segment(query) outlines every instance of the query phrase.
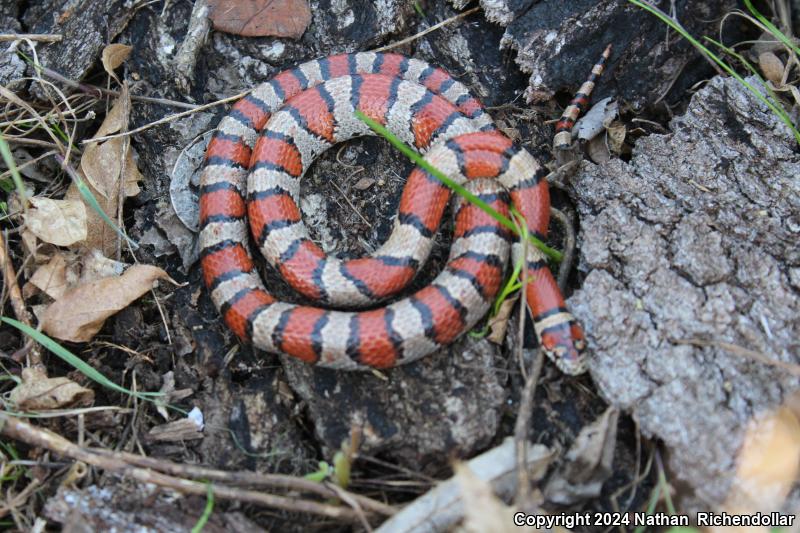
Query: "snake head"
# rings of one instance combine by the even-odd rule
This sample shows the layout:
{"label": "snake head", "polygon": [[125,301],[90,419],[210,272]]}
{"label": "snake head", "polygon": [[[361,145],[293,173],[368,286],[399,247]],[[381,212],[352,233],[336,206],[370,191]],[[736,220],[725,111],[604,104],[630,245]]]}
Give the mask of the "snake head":
{"label": "snake head", "polygon": [[555,327],[547,328],[541,335],[541,345],[545,353],[563,373],[570,375],[578,375],[584,373],[587,369],[586,341],[581,327],[575,319],[563,322]]}

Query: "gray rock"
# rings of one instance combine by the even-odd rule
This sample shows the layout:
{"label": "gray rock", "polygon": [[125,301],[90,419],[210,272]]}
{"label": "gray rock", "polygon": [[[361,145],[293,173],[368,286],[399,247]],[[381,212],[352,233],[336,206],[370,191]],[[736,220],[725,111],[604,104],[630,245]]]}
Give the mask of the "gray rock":
{"label": "gray rock", "polygon": [[796,269],[800,261],[800,160],[796,142],[788,128],[736,80],[715,77],[693,97],[685,114],[671,122],[673,133],[640,138],[629,165],[617,159],[601,167],[586,162],[571,186],[581,215],[581,269],[588,273],[583,286],[568,302],[586,326],[592,350],[591,374],[607,401],[631,413],[645,434],[663,440],[669,451],[669,464],[675,476],[690,485],[704,504],[719,504],[724,498],[746,421],[778,405],[800,383],[783,370],[722,348],[719,343],[729,343],[762,353],[770,359],[796,364],[800,358],[800,304]]}

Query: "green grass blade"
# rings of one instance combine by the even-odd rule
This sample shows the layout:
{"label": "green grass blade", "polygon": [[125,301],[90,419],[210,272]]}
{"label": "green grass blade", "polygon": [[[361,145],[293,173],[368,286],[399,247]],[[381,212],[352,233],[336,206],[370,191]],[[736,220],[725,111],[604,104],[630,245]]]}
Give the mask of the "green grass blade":
{"label": "green grass blade", "polygon": [[213,511],[214,507],[214,495],[213,484],[209,482],[207,485],[207,493],[206,504],[203,512],[196,523],[191,530],[191,533],[199,533],[203,530]]}
{"label": "green grass blade", "polygon": [[10,172],[22,205],[24,210],[27,209],[27,196],[21,176],[18,170],[9,146],[4,137],[0,133],[0,153],[4,161]]}
{"label": "green grass blade", "polygon": [[77,173],[65,160],[59,153],[55,157],[58,162],[67,173],[73,181],[82,197],[101,218],[111,228],[135,250],[138,250],[139,246],[137,242],[130,238],[112,221],[99,204],[89,188],[83,180]]}
{"label": "green grass blade", "polygon": [[[444,174],[422,158],[415,150],[408,146],[384,127],[357,110],[355,113],[358,118],[364,122],[372,129],[387,140],[416,164],[428,172],[465,199],[485,212],[501,224],[518,235],[520,234],[512,221],[495,210],[489,205]],[[558,251],[551,248],[531,234],[528,240],[551,259],[560,262],[563,255]]]}
{"label": "green grass blade", "polygon": [[[527,262],[525,257],[521,257],[514,264],[512,275],[507,282],[494,302],[492,310],[492,316],[497,315],[503,303],[514,291],[523,289],[521,273]],[[529,230],[523,216],[512,206],[510,210],[511,215],[522,241],[529,238]],[[528,282],[532,281],[529,278]]]}
{"label": "green grass blade", "polygon": [[332,467],[328,463],[324,461],[318,461],[318,469],[315,471],[307,474],[303,476],[303,478],[320,483],[326,479],[330,475],[332,471]]}
{"label": "green grass blade", "polygon": [[660,10],[648,3],[641,0],[627,0],[631,3],[651,13],[673,29],[714,62],[743,85],[757,98],[762,102],[780,118],[792,131],[796,140],[800,145],[800,132],[792,123],[785,114],[785,112],[773,103],[735,71],[730,65],[717,56],[701,43],[692,36],[679,24]]}
{"label": "green grass blade", "polygon": [[794,53],[800,56],[800,48],[794,43],[779,29],[758,11],[752,4],[751,0],[743,0],[748,9],[764,26],[768,28],[769,32],[773,35],[785,45],[794,51]]}
{"label": "green grass blade", "polygon": [[49,337],[41,332],[23,323],[11,318],[0,316],[0,321],[10,325],[24,333],[43,346],[90,379],[107,388],[124,394],[133,396],[145,400],[150,400],[154,397],[158,397],[163,394],[158,392],[150,393],[135,392],[118,385],[96,370],[90,365]]}

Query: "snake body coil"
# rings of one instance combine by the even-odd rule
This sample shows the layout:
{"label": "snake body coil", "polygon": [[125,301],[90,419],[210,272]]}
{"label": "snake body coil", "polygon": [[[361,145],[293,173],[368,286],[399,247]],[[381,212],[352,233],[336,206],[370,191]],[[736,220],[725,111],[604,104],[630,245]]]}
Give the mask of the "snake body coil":
{"label": "snake body coil", "polygon": [[[361,53],[338,55],[308,62],[279,74],[244,97],[222,121],[207,150],[200,195],[201,261],[205,284],[228,326],[241,338],[266,351],[285,353],[311,363],[337,368],[389,367],[413,361],[455,340],[484,316],[500,288],[511,245],[509,232],[481,210],[459,198],[455,211],[455,236],[446,267],[428,286],[396,302],[366,311],[340,310],[373,306],[405,288],[428,257],[434,235],[450,197],[450,190],[418,167],[408,177],[391,237],[371,255],[350,261],[329,257],[310,239],[299,209],[300,180],[318,155],[336,143],[373,132],[353,114],[359,110],[426,154],[425,159],[505,215],[510,203],[525,217],[531,233],[543,239],[549,222],[549,196],[543,167],[526,151],[498,132],[476,98],[442,69],[395,54]],[[527,301],[541,346],[563,371],[573,374],[584,371],[583,330],[565,308],[563,299],[541,252],[529,245]],[[279,302],[267,292],[252,261],[247,244],[248,225],[256,246],[292,287],[307,298],[338,310]]]}

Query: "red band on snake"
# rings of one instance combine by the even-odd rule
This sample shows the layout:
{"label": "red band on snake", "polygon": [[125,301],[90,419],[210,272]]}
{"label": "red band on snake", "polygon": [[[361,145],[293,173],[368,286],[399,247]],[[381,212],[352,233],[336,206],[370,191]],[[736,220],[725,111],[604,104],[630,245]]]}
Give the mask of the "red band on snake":
{"label": "red band on snake", "polygon": [[[374,306],[404,290],[427,259],[451,191],[419,167],[412,172],[403,191],[392,234],[380,248],[366,257],[346,261],[327,255],[310,239],[299,209],[300,180],[318,155],[336,143],[373,132],[353,114],[356,108],[423,152],[429,162],[504,214],[511,203],[525,218],[532,234],[545,238],[549,220],[549,198],[544,169],[529,153],[498,132],[477,99],[443,70],[396,54],[358,53],[313,60],[279,74],[238,102],[220,124],[208,147],[201,181],[200,212],[201,263],[206,285],[225,322],[241,339],[267,351],[287,354],[311,363],[340,369],[385,368],[410,362],[454,341],[483,317],[499,291],[511,248],[519,256],[521,248],[501,225],[477,207],[458,198],[454,209],[455,233],[447,265],[430,284],[415,293],[378,308]],[[583,331],[567,309],[541,251],[529,245],[527,300],[541,346],[563,371],[574,375],[585,370]],[[309,300],[335,309],[279,302],[264,288],[248,248],[248,225],[255,245],[292,287]],[[372,307],[368,311],[345,310]]]}

